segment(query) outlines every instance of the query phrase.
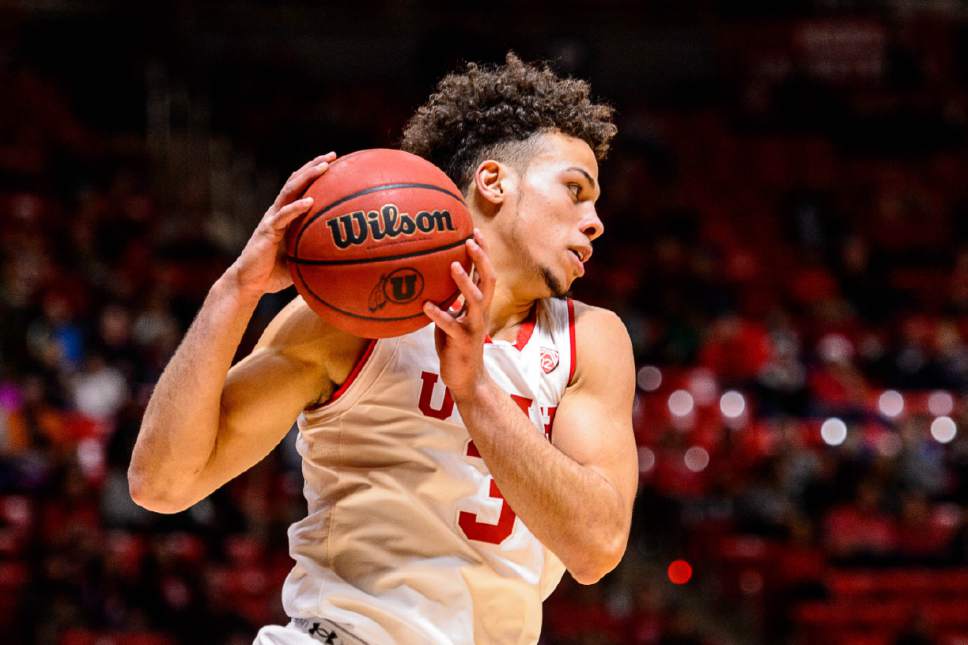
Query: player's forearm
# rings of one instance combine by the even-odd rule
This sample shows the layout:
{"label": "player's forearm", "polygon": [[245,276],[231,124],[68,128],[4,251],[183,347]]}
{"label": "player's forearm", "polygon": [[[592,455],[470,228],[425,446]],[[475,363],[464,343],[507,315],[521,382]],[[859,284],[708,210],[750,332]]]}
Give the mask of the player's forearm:
{"label": "player's forearm", "polygon": [[587,584],[594,582],[616,566],[624,552],[628,535],[625,509],[620,494],[611,483],[598,473],[579,464],[556,448],[541,435],[505,392],[488,379],[473,395],[456,401],[465,425],[505,499],[517,515],[543,544],[558,556],[577,580]]}
{"label": "player's forearm", "polygon": [[147,406],[128,472],[129,488],[134,500],[149,509],[161,512],[179,510],[183,498],[210,458],[219,429],[221,396],[227,373],[247,324],[258,302],[258,297],[242,293],[230,273],[226,273],[213,285],[193,323],[157,383]]}

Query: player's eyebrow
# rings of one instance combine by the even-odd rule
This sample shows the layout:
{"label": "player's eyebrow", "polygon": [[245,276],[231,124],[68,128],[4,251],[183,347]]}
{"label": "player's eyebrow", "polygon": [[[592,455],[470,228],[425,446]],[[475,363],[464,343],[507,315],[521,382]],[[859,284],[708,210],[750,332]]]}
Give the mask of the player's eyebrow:
{"label": "player's eyebrow", "polygon": [[579,167],[573,166],[566,170],[573,170],[578,172],[585,176],[593,189],[595,189],[597,185],[596,180],[585,170]]}

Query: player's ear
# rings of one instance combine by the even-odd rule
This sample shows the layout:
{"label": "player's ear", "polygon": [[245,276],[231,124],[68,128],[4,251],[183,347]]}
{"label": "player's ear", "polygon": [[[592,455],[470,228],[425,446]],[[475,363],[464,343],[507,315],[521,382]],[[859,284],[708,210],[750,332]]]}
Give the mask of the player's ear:
{"label": "player's ear", "polygon": [[505,194],[505,183],[507,179],[506,168],[500,162],[493,160],[483,160],[475,171],[473,179],[475,190],[481,198],[493,206],[498,207],[504,202]]}

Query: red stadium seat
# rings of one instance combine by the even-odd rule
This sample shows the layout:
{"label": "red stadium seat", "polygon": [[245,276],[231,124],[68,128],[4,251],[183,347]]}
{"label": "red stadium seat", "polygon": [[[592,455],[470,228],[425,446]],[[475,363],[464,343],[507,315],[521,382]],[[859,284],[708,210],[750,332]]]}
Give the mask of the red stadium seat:
{"label": "red stadium seat", "polygon": [[0,529],[0,557],[7,558],[14,558],[21,554],[23,545],[23,541],[16,530],[8,528]]}
{"label": "red stadium seat", "polygon": [[835,596],[846,598],[855,598],[859,596],[874,595],[881,597],[938,597],[963,596],[968,603],[968,570],[964,569],[950,570],[912,569],[894,569],[878,571],[868,570],[861,571],[835,570],[830,572],[825,582]]}
{"label": "red stadium seat", "polygon": [[29,571],[26,564],[19,562],[0,562],[0,626],[9,626],[15,620],[18,602],[21,597],[20,591],[29,579]]}

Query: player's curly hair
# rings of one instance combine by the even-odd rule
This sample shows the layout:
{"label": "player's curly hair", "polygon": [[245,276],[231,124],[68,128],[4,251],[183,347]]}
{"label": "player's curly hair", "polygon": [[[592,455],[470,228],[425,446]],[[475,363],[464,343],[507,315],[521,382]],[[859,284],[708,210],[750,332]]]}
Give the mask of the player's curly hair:
{"label": "player's curly hair", "polygon": [[515,156],[508,144],[525,141],[539,132],[557,131],[586,141],[599,160],[604,159],[617,129],[612,120],[613,108],[606,104],[592,102],[587,81],[559,77],[547,67],[524,63],[512,52],[508,52],[504,65],[490,67],[469,63],[464,71],[445,75],[427,102],[417,110],[404,129],[401,149],[425,158],[440,167],[463,190],[469,185],[477,165],[485,159]]}

